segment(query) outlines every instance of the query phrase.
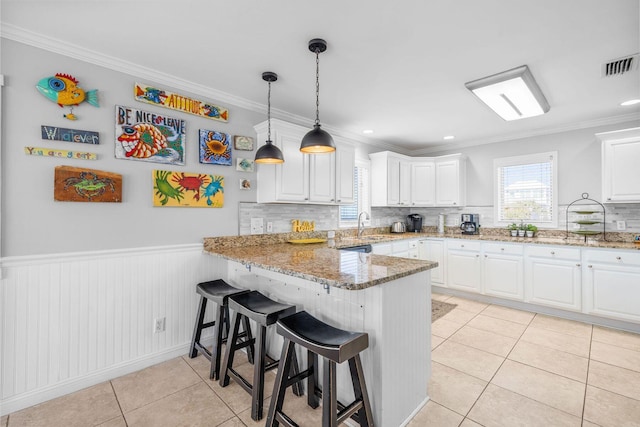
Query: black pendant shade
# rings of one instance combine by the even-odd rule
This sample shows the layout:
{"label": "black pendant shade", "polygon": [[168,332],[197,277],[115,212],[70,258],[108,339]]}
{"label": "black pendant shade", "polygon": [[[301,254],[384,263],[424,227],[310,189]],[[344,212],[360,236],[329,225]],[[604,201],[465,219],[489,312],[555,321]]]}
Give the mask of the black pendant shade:
{"label": "black pendant shade", "polygon": [[312,39],[309,43],[308,47],[311,52],[315,53],[316,57],[316,118],[314,128],[303,137],[300,147],[300,152],[308,154],[315,154],[330,153],[335,151],[336,147],[332,137],[329,133],[321,129],[319,118],[319,54],[327,49],[326,41],[322,39]]}
{"label": "black pendant shade", "polygon": [[257,151],[255,157],[255,162],[263,164],[277,164],[285,162],[282,152],[277,146],[273,145],[271,139],[270,116],[270,109],[271,83],[277,80],[277,74],[273,72],[263,72],[262,79],[268,82],[269,89],[268,92],[268,109],[267,113],[268,129],[268,136],[264,146],[260,147]]}
{"label": "black pendant shade", "polygon": [[335,151],[336,147],[332,136],[327,132],[321,129],[321,124],[315,124],[313,129],[304,136],[301,143],[300,151],[304,153],[314,154],[323,153],[329,153]]}
{"label": "black pendant shade", "polygon": [[284,161],[283,155],[281,151],[277,146],[273,145],[271,140],[267,140],[265,144],[258,149],[256,153],[255,160],[256,163],[267,164],[274,164],[283,163]]}

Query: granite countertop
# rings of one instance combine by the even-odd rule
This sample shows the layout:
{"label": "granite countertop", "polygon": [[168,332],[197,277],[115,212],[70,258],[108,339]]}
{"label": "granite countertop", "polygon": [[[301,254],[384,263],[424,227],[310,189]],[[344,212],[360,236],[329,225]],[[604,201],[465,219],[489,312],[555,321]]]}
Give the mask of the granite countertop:
{"label": "granite countertop", "polygon": [[502,242],[509,243],[554,245],[582,247],[589,248],[603,248],[636,250],[640,250],[640,244],[626,241],[607,241],[588,239],[585,243],[584,238],[569,237],[571,238],[565,238],[565,232],[558,233],[554,233],[555,235],[535,237],[531,238],[527,237],[514,237],[491,233],[487,234],[467,235],[462,234],[458,231],[441,234],[434,232],[423,232],[417,233],[413,232],[401,233],[385,233],[370,235],[365,235],[360,238],[350,236],[339,238],[336,242],[336,247],[347,247],[357,245],[382,243],[405,239],[436,238],[461,239]]}
{"label": "granite countertop", "polygon": [[251,239],[244,236],[204,239],[204,248],[207,253],[246,265],[253,266],[334,287],[350,290],[358,290],[377,285],[437,267],[438,263],[430,261],[392,257],[367,253],[339,250],[335,246],[334,242],[307,244],[275,243],[261,244],[259,239]]}

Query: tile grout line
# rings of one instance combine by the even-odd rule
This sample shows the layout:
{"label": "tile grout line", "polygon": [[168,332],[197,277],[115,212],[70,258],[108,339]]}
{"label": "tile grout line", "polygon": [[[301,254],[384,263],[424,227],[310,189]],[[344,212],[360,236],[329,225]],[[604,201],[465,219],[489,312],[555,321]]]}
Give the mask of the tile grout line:
{"label": "tile grout line", "polygon": [[[240,420],[239,415],[235,413],[235,412],[227,403],[213,388],[209,386],[204,378],[196,371],[194,367],[185,360],[185,362],[193,371],[200,379],[201,382],[214,393],[230,411],[233,415],[232,417],[224,421],[219,425],[223,424],[232,419],[237,418],[244,426],[244,423]],[[184,355],[180,357],[184,360]],[[188,353],[186,356],[188,357]]]}
{"label": "tile grout line", "polygon": [[112,390],[117,403],[122,417],[125,423],[125,426],[128,426],[128,423],[123,411],[122,407],[118,398],[118,396],[113,385],[112,380],[111,381],[110,379],[109,384]]}
{"label": "tile grout line", "polygon": [[[476,421],[468,417],[473,408],[477,403],[481,396],[485,393],[488,386],[491,382],[497,373],[503,365],[523,335],[531,323],[535,315],[531,319],[526,326],[527,326],[520,335],[509,352],[504,358],[500,366],[496,370],[489,381],[487,383],[482,391],[478,396],[465,415],[465,418],[469,418],[471,421],[476,422]],[[499,387],[495,383],[494,386]],[[485,311],[483,309],[481,313]],[[491,306],[490,304],[487,308]],[[501,319],[504,320],[506,319]],[[517,322],[512,322],[515,323]]]}
{"label": "tile grout line", "polygon": [[593,340],[593,324],[591,327],[591,334],[589,342],[589,355],[587,363],[587,374],[585,380],[585,385],[583,401],[582,419],[582,423],[584,423],[585,418],[586,402],[586,397],[589,380],[589,375],[591,360],[591,351]]}

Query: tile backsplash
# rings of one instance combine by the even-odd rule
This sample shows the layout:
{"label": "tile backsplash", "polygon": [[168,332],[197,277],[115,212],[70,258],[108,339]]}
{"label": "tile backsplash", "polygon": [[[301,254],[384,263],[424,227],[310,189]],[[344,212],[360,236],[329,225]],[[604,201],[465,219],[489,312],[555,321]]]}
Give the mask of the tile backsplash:
{"label": "tile backsplash", "polygon": [[[267,230],[267,223],[272,222],[272,233],[283,233],[291,231],[291,219],[297,219],[315,222],[316,230],[339,230],[339,215],[337,206],[297,204],[262,204],[246,202],[241,202],[239,210],[239,235],[251,234],[251,218],[263,218],[265,234]],[[464,208],[410,208],[382,207],[372,208],[370,227],[385,227],[390,226],[392,222],[405,219],[408,214],[417,213],[424,216],[423,227],[437,226],[437,218],[439,213],[444,213],[446,217],[446,226],[453,227],[458,225],[461,213],[476,213],[480,215],[480,224],[485,227],[493,227],[494,215],[493,206],[468,206]],[[624,221],[626,228],[623,232],[640,234],[640,204],[618,204],[614,205],[606,205],[606,232],[617,232],[617,221]],[[558,230],[566,230],[566,213],[567,205],[559,206]]]}

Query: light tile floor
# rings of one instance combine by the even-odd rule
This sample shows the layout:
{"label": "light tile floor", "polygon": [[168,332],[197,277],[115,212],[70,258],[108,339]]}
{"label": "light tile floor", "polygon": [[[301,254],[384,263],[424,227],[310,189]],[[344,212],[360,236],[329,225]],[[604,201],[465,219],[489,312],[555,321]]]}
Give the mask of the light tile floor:
{"label": "light tile floor", "polygon": [[[432,377],[429,387],[430,401],[410,423],[408,427],[539,426],[627,427],[640,426],[640,335],[434,293],[433,298],[457,304],[456,308],[433,324],[432,347]],[[138,426],[209,426],[232,427],[264,425],[264,421],[254,423],[250,417],[251,397],[232,381],[226,389],[208,378],[208,361],[201,356],[193,359],[184,356],[3,417],[0,422],[0,427],[34,426],[101,426],[105,427]],[[285,411],[291,414],[301,426],[320,426],[321,412],[307,407],[305,398],[296,398],[290,391],[285,401]],[[265,398],[265,418],[275,375],[272,371],[266,377]],[[248,376],[252,367],[244,358],[237,369]]]}

